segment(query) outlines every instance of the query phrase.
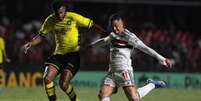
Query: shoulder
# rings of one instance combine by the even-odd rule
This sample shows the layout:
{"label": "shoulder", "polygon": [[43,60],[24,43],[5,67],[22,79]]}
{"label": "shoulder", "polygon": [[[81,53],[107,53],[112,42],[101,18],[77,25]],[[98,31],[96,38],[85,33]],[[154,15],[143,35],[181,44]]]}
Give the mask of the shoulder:
{"label": "shoulder", "polygon": [[80,15],[78,13],[74,12],[66,12],[66,14],[71,15]]}
{"label": "shoulder", "polygon": [[131,34],[136,35],[127,29],[125,29],[124,33],[129,34],[130,34],[133,35]]}
{"label": "shoulder", "polygon": [[109,36],[113,38],[114,38],[118,36],[113,32],[111,32]]}
{"label": "shoulder", "polygon": [[135,34],[127,29],[125,29],[124,33],[128,36],[133,37],[137,37]]}
{"label": "shoulder", "polygon": [[46,19],[54,19],[55,17],[55,13],[54,15],[53,13],[49,15]]}
{"label": "shoulder", "polygon": [[51,14],[47,17],[46,16],[45,22],[53,22],[53,21],[55,17],[55,15],[53,13]]}
{"label": "shoulder", "polygon": [[78,16],[82,16],[80,14],[73,12],[66,12],[67,17],[73,18]]}

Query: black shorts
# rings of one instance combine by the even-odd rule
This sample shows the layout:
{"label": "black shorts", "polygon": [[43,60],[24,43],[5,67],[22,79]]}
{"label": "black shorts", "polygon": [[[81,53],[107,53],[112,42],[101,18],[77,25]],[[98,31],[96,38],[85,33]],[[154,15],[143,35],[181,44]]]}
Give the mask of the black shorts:
{"label": "black shorts", "polygon": [[3,69],[3,64],[1,62],[0,67],[0,69]]}
{"label": "black shorts", "polygon": [[45,66],[49,65],[53,65],[60,73],[63,69],[67,69],[71,71],[73,75],[74,76],[78,71],[80,67],[80,56],[79,52],[71,52],[73,53],[69,53],[62,55],[53,55],[49,57],[45,63]]}

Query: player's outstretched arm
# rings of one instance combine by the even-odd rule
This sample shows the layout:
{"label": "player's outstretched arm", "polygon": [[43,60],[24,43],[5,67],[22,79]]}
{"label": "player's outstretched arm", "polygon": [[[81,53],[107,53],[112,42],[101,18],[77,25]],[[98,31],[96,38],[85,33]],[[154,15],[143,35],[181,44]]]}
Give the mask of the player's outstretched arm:
{"label": "player's outstretched arm", "polygon": [[88,48],[95,47],[99,47],[105,45],[109,43],[111,39],[110,36],[107,36],[107,37],[99,39],[91,43],[88,47]]}
{"label": "player's outstretched arm", "polygon": [[150,55],[151,56],[152,56],[158,59],[161,64],[169,68],[172,68],[172,66],[174,63],[173,59],[164,58],[164,57],[159,54],[154,50],[145,45],[140,39],[137,43],[136,47],[142,51]]}
{"label": "player's outstretched arm", "polygon": [[34,46],[40,43],[42,40],[41,36],[39,34],[37,35],[33,38],[32,39],[32,40],[28,42],[24,45],[23,46],[24,53],[26,54],[29,49],[33,46]]}

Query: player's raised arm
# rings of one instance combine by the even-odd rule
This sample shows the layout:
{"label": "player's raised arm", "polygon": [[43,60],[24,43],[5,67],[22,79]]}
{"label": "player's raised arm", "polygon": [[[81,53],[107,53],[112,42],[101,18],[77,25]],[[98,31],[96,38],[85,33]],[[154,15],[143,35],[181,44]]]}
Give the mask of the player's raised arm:
{"label": "player's raised arm", "polygon": [[46,18],[44,22],[41,26],[40,31],[39,29],[39,34],[37,34],[34,38],[33,36],[32,40],[27,43],[23,46],[24,51],[25,55],[29,49],[33,46],[37,45],[38,44],[42,41],[42,37],[44,37],[51,31],[52,27],[53,17],[52,18],[53,15],[52,14],[50,15]]}

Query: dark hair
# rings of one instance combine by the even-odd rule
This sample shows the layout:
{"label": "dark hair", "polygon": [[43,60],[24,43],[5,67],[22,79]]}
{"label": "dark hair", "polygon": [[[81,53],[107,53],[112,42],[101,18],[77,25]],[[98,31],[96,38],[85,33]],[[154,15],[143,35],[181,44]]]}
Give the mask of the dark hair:
{"label": "dark hair", "polygon": [[115,20],[119,20],[123,18],[118,14],[116,13],[114,14],[112,14],[109,18],[110,23],[111,23]]}
{"label": "dark hair", "polygon": [[113,31],[112,26],[112,22],[115,20],[121,20],[119,19],[123,20],[120,14],[116,13],[114,14],[112,14],[109,18],[108,25],[107,29],[109,33],[110,32]]}
{"label": "dark hair", "polygon": [[67,5],[69,1],[65,0],[54,0],[52,3],[52,7],[54,11],[58,10],[61,6],[63,6],[67,7]]}

